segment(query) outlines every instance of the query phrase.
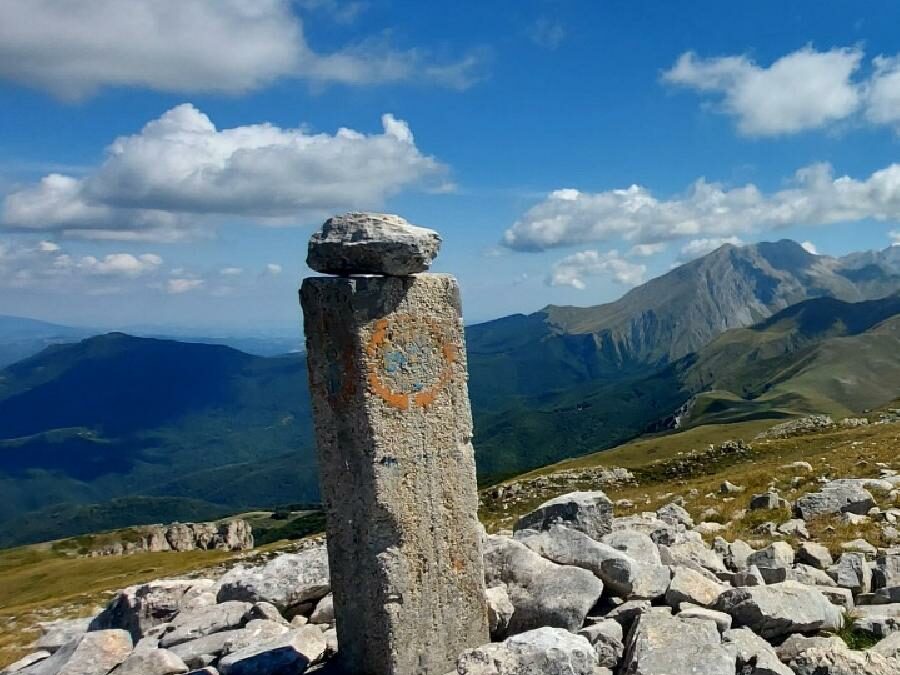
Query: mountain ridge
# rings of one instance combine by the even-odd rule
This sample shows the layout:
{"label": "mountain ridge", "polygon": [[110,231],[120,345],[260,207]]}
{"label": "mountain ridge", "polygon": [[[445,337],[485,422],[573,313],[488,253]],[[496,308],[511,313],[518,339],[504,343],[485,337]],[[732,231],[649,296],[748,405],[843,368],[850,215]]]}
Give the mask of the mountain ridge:
{"label": "mountain ridge", "polygon": [[[743,249],[727,246],[674,272],[681,285],[661,276],[670,293],[663,298],[654,283],[596,311],[553,310],[555,323],[542,313],[516,315],[466,327],[479,480],[485,482],[621,443],[650,430],[659,430],[684,405],[693,399],[689,423],[784,417],[806,411],[850,411],[855,396],[877,403],[900,395],[884,377],[895,377],[895,334],[875,321],[897,311],[897,296],[854,304],[833,296],[861,297],[872,291],[874,275],[867,271],[865,289],[843,276],[841,261],[810,255],[793,241]],[[223,346],[111,334],[53,347],[0,371],[0,525],[8,526],[23,514],[65,503],[94,504],[134,496],[172,501],[171,521],[193,513],[184,500],[201,499],[212,508],[239,510],[316,499],[317,488],[304,355],[261,358]],[[626,323],[655,315],[658,329],[618,343],[609,316]],[[740,360],[727,350],[773,349],[773,362]],[[693,314],[677,315],[683,307],[702,313],[714,303],[721,316],[691,325]],[[831,368],[849,380],[848,368],[860,368],[859,384],[836,383],[822,374]],[[757,297],[755,311],[734,312],[737,297]],[[627,314],[635,299],[649,295],[657,305]],[[893,272],[880,266],[879,288],[892,284]],[[737,289],[737,296],[713,303],[719,288]],[[867,269],[874,258],[864,256],[845,269]],[[874,369],[858,362],[861,353],[873,355]],[[757,317],[753,327],[723,327]],[[665,343],[677,327],[681,346]],[[675,358],[694,341],[704,346]],[[651,336],[662,345],[643,344]],[[775,268],[796,267],[776,275]],[[857,394],[867,386],[872,396]]]}

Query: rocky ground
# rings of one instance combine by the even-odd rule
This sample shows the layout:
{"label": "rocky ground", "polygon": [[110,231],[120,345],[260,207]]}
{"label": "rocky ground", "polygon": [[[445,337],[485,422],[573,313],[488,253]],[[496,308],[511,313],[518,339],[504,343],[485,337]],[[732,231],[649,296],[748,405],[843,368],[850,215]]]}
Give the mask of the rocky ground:
{"label": "rocky ground", "polygon": [[[493,642],[461,654],[455,668],[459,675],[538,672],[637,675],[782,675],[900,674],[900,548],[877,548],[864,540],[848,541],[836,559],[826,546],[809,540],[793,545],[784,538],[757,549],[750,541],[703,538],[710,532],[674,500],[653,511],[615,517],[613,502],[601,491],[570,493],[550,500],[520,518],[511,532],[484,535],[485,574]],[[236,567],[215,578],[161,580],[122,590],[96,617],[48,623],[32,654],[3,672],[24,675],[52,675],[57,673],[170,675],[190,672],[227,675],[300,673],[323,664],[339,652],[323,540],[310,540],[300,552],[279,555],[261,565]],[[880,468],[879,477],[826,480],[788,505],[795,517],[773,527],[801,538],[807,522],[825,516],[896,521],[900,509],[881,509],[875,496],[896,497],[900,478],[893,469]],[[750,498],[755,510],[777,513],[786,506],[776,493],[761,493]],[[861,651],[853,639],[873,643]]]}
{"label": "rocky ground", "polygon": [[[807,434],[795,445],[783,440],[719,443],[628,469],[593,466],[571,467],[506,483],[482,494],[491,533],[484,536],[485,570],[493,642],[460,655],[455,668],[459,675],[542,673],[609,675],[876,675],[900,673],[900,547],[895,546],[900,526],[900,478],[897,451],[900,446],[896,424]],[[249,555],[236,567],[221,566],[187,578],[157,580],[124,589],[91,618],[47,622],[30,655],[2,672],[26,675],[105,675],[198,673],[290,675],[332,667],[339,652],[323,539],[314,537],[294,545],[293,551]]]}
{"label": "rocky ground", "polygon": [[219,522],[156,524],[131,528],[120,531],[121,535],[109,542],[88,547],[79,554],[91,557],[97,557],[115,555],[127,555],[146,552],[209,550],[224,550],[231,551],[250,550],[255,546],[251,526],[244,519],[234,518]]}

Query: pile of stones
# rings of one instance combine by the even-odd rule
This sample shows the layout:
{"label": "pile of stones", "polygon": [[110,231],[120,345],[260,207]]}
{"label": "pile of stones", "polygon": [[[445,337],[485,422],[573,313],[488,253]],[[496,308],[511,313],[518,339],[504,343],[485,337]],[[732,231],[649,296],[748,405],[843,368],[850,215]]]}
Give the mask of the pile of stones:
{"label": "pile of stones", "polygon": [[481,495],[481,504],[499,506],[503,511],[525,502],[533,502],[536,498],[545,497],[578,487],[590,486],[595,487],[624,486],[635,482],[634,476],[629,470],[618,467],[592,467],[583,469],[568,469],[554,472],[545,476],[507,482],[484,490]]}
{"label": "pile of stones", "polygon": [[[742,540],[705,542],[687,511],[674,502],[647,513],[615,517],[613,504],[602,491],[570,493],[548,501],[520,518],[512,531],[483,536],[486,593],[492,642],[460,654],[455,668],[458,675],[508,675],[545,672],[572,675],[883,675],[900,673],[900,549],[879,549],[856,542],[835,560],[824,546],[807,540],[795,548],[781,540],[757,549]],[[294,675],[326,665],[339,651],[324,542],[320,540],[300,552],[280,555],[259,566],[236,566],[217,579],[162,580],[124,589],[95,618],[49,623],[33,654],[3,672],[21,675],[172,675],[191,672],[197,675]],[[797,500],[795,507],[808,515],[834,509],[860,510],[869,503],[864,493],[897,483],[887,479],[847,479],[823,485],[821,491]],[[833,633],[848,625],[881,640],[867,651],[853,651]]]}
{"label": "pile of stones", "polygon": [[835,423],[829,415],[815,414],[778,424],[757,435],[757,439],[769,439],[782,438],[809,433],[813,433],[821,431],[835,428]]}
{"label": "pile of stones", "polygon": [[254,541],[251,527],[244,519],[232,519],[224,522],[178,523],[167,525],[152,525],[137,527],[130,531],[127,538],[90,549],[85,555],[89,557],[100,557],[148,552],[206,550],[216,550],[237,551],[254,549]]}
{"label": "pile of stones", "polygon": [[659,461],[650,465],[650,470],[671,479],[692,477],[708,473],[712,467],[726,463],[734,463],[745,460],[752,453],[753,447],[742,440],[729,440],[717,445],[711,444],[703,451],[691,450],[676,458]]}

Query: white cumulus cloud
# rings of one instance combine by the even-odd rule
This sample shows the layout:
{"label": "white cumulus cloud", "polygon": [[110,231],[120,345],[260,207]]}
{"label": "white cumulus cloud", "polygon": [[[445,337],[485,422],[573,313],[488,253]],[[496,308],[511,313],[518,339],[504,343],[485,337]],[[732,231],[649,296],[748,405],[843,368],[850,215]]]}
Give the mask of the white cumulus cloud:
{"label": "white cumulus cloud", "polygon": [[682,54],[671,69],[664,74],[663,81],[701,91],[721,94],[723,110],[737,118],[738,130],[752,136],[766,136],[792,133],[822,127],[852,115],[861,104],[861,89],[851,78],[860,66],[863,55],[860,49],[833,49],[822,52],[806,47],[778,59],[767,67],[760,66],[746,56],[702,58],[691,52]]}
{"label": "white cumulus cloud", "polygon": [[667,246],[666,242],[656,242],[654,243],[636,244],[630,249],[629,253],[631,256],[642,257],[649,257],[660,253],[666,250]]}
{"label": "white cumulus cloud", "polygon": [[136,256],[128,253],[107,254],[102,260],[92,256],[86,256],[77,261],[77,266],[90,274],[135,277],[157,270],[164,263],[160,256],[153,254],[144,254]]}
{"label": "white cumulus cloud", "polygon": [[900,246],[900,229],[896,229],[890,231],[888,235],[890,239],[892,246]]}
{"label": "white cumulus cloud", "polygon": [[243,269],[239,267],[226,267],[219,270],[219,274],[223,276],[238,276],[243,273]]}
{"label": "white cumulus cloud", "polygon": [[169,294],[181,294],[202,288],[205,284],[205,280],[197,278],[173,278],[166,281],[166,289]]}
{"label": "white cumulus cloud", "polygon": [[847,176],[836,177],[829,164],[814,164],[797,171],[789,188],[767,194],[752,184],[731,188],[699,178],[682,197],[659,199],[646,188],[635,184],[627,188],[593,193],[569,189],[558,190],[530,209],[504,233],[503,244],[517,250],[538,250],[603,241],[619,238],[639,244],[691,238],[695,239],[725,237],[792,226],[822,225],[871,219],[885,221],[900,219],[900,164],[892,164],[860,180]]}
{"label": "white cumulus cloud", "polygon": [[805,241],[800,244],[807,252],[814,255],[818,255],[818,251],[816,246],[813,242],[809,241]]}
{"label": "white cumulus cloud", "polygon": [[91,238],[169,241],[198,234],[214,215],[289,223],[314,221],[329,214],[355,208],[378,208],[391,194],[445,174],[445,168],[435,159],[420,152],[407,123],[388,114],[382,116],[382,133],[366,134],[343,127],[333,134],[281,128],[267,123],[218,130],[207,116],[189,104],[182,104],[147,124],[138,134],[117,138],[107,149],[105,161],[82,178],[53,173],[8,195],[0,208],[0,224],[9,230],[55,231],[67,235]]}
{"label": "white cumulus cloud", "polygon": [[[94,0],[3,0],[0,4],[0,78],[49,91],[63,99],[76,100],[89,96],[104,86],[136,86],[171,92],[207,92],[242,93],[265,85],[280,77],[302,78],[312,82],[363,85],[402,81],[418,81],[463,88],[478,79],[473,75],[482,63],[471,54],[449,63],[435,63],[428,53],[418,49],[398,50],[382,39],[371,39],[327,53],[314,52],[305,39],[301,20],[293,13],[291,0]],[[450,81],[432,68],[465,70],[470,76]],[[356,11],[343,14],[350,20]]]}
{"label": "white cumulus cloud", "polygon": [[271,276],[276,276],[281,274],[283,270],[282,266],[280,264],[272,263],[268,263],[265,268],[264,273]]}
{"label": "white cumulus cloud", "polygon": [[596,250],[585,250],[568,256],[554,264],[547,280],[548,284],[554,286],[571,286],[580,290],[586,289],[587,284],[585,279],[592,277],[605,276],[622,285],[633,286],[643,283],[647,269],[645,265],[630,262],[620,257],[618,251],[612,250],[602,254]]}
{"label": "white cumulus cloud", "polygon": [[162,269],[164,260],[157,254],[112,253],[101,257],[90,255],[75,255],[66,251],[60,246],[51,242],[41,241],[36,244],[24,243],[0,243],[0,287],[43,288],[50,290],[80,290],[90,293],[102,292],[113,284],[145,278],[151,278]]}
{"label": "white cumulus cloud", "polygon": [[867,90],[867,118],[874,123],[892,125],[900,132],[900,55],[892,58],[880,56],[873,60],[875,71],[870,80]]}

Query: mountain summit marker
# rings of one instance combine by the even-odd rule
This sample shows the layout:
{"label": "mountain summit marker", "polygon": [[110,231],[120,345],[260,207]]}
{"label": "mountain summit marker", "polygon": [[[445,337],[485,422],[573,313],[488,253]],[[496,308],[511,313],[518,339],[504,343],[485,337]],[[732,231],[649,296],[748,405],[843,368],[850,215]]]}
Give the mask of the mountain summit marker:
{"label": "mountain summit marker", "polygon": [[344,275],[304,279],[300,293],[307,344],[309,377],[318,452],[321,490],[327,516],[327,541],[341,664],[349,672],[370,675],[442,675],[453,669],[458,653],[489,641],[488,633],[470,405],[468,396],[466,356],[458,284],[451,275],[408,273],[427,270],[439,247],[441,238],[432,230],[414,227],[398,216],[353,213],[331,219],[310,239],[308,260],[314,269]]}

